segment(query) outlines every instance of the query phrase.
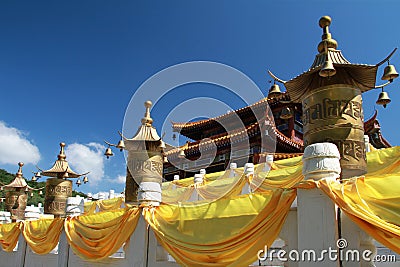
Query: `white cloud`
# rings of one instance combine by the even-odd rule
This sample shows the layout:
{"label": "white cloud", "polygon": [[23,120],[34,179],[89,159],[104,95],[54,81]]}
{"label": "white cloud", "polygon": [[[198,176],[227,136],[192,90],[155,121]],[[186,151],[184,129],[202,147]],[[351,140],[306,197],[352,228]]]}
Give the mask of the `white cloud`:
{"label": "white cloud", "polygon": [[76,143],[71,144],[66,147],[66,151],[67,159],[70,164],[72,169],[79,173],[91,172],[87,175],[89,179],[89,185],[98,185],[99,181],[103,180],[104,174],[104,159],[103,152],[105,148],[102,144],[91,142],[93,143],[85,144],[87,145]]}
{"label": "white cloud", "polygon": [[7,164],[16,164],[21,161],[26,164],[30,163],[37,164],[40,159],[40,155],[38,147],[32,144],[30,140],[28,140],[25,134],[16,128],[8,127],[4,122],[0,121],[0,163]]}
{"label": "white cloud", "polygon": [[118,175],[118,176],[115,180],[116,183],[121,184],[125,184],[126,180],[126,175]]}

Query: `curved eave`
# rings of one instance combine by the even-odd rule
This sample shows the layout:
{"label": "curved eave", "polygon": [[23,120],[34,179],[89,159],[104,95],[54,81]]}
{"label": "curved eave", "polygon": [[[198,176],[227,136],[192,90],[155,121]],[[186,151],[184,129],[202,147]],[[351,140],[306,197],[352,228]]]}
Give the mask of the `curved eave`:
{"label": "curved eave", "polygon": [[309,88],[315,88],[331,84],[348,84],[360,89],[362,93],[368,91],[375,87],[377,69],[378,65],[352,64],[334,64],[337,74],[329,78],[321,78],[318,73],[321,67],[313,68],[286,82],[284,84],[293,102],[300,103],[302,98],[308,92]]}
{"label": "curved eave", "polygon": [[12,182],[8,184],[3,186],[4,189],[8,190],[12,190],[14,188],[28,188],[29,190],[33,190],[33,188],[32,188],[27,184],[25,179],[21,177],[16,177]]}
{"label": "curved eave", "polygon": [[52,167],[48,170],[42,171],[42,175],[44,176],[51,177],[58,177],[62,175],[66,172],[68,173],[68,178],[77,178],[83,175],[84,174],[79,174],[71,170],[67,161],[57,160]]}
{"label": "curved eave", "polygon": [[[228,145],[233,141],[239,139],[250,138],[260,134],[258,121],[257,122],[240,131],[234,132],[228,134],[226,133],[215,136],[210,140],[202,143],[202,146],[206,146],[214,143],[218,146]],[[282,133],[274,126],[272,126],[271,129],[276,138],[276,141],[280,143],[301,151],[303,148],[303,143],[295,140],[293,140],[287,137]],[[197,141],[192,143],[187,143],[187,146],[184,148],[179,148],[173,149],[167,152],[166,155],[167,156],[179,155],[180,150],[188,151],[192,150],[199,151],[200,141]]]}
{"label": "curved eave", "polygon": [[129,139],[127,139],[125,140],[132,141],[160,141],[161,139],[156,130],[153,126],[145,125],[141,125],[133,138]]}
{"label": "curved eave", "polygon": [[193,122],[182,123],[178,122],[171,122],[173,131],[175,132],[179,132],[184,135],[192,131],[194,132],[199,131],[199,129],[210,123],[215,122],[222,121],[231,117],[232,116],[239,116],[249,111],[254,108],[259,108],[263,106],[275,104],[280,101],[290,101],[290,97],[287,92],[283,92],[280,96],[272,98],[265,98],[253,104],[219,116],[212,118],[197,121]]}

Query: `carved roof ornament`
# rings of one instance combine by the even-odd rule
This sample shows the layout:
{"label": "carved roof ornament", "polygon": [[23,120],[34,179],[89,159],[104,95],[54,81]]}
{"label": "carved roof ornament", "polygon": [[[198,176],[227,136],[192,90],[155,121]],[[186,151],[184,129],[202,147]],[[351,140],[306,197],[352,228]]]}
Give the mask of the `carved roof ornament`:
{"label": "carved roof ornament", "polygon": [[46,170],[41,170],[43,176],[54,177],[61,179],[73,178],[77,178],[84,175],[88,174],[89,173],[79,174],[77,173],[72,170],[69,165],[67,160],[66,159],[64,148],[67,145],[61,141],[60,146],[60,151],[57,157],[58,158],[50,169]]}
{"label": "carved roof ornament", "polygon": [[30,187],[27,183],[25,179],[23,178],[22,167],[25,164],[22,162],[18,162],[19,168],[14,179],[11,183],[1,186],[6,190],[11,190],[15,188],[27,188],[30,192],[30,190],[34,190],[34,188]]}
{"label": "carved roof ornament", "polygon": [[130,139],[126,139],[126,140],[133,141],[160,141],[161,139],[158,134],[156,130],[152,125],[153,121],[150,114],[150,109],[152,105],[152,101],[145,101],[144,105],[146,109],[144,116],[141,120],[142,125],[139,128],[134,137]]}

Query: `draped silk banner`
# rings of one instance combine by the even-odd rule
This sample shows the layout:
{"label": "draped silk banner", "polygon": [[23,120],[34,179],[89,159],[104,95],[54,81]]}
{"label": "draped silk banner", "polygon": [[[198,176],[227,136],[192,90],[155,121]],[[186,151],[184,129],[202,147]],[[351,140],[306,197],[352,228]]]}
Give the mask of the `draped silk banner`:
{"label": "draped silk banner", "polygon": [[85,259],[92,260],[100,260],[106,258],[114,253],[128,240],[135,229],[140,215],[138,208],[132,208],[130,209],[123,209],[106,212],[102,212],[91,215],[72,217],[68,217],[65,221],[64,226],[68,242],[73,250],[75,254]]}
{"label": "draped silk banner", "polygon": [[92,202],[87,202],[84,204],[84,208],[85,214],[91,214],[95,213],[97,207],[99,211],[110,211],[118,209],[120,209],[122,204],[124,203],[124,199],[121,197],[118,198],[114,198],[105,200],[100,200]]}
{"label": "draped silk banner", "polygon": [[0,224],[0,242],[4,251],[9,252],[13,251],[18,241],[19,235],[20,234],[21,222],[16,222],[18,223]]}
{"label": "draped silk banner", "polygon": [[143,209],[143,215],[154,231],[157,238],[162,245],[176,260],[180,264],[184,266],[246,266],[253,262],[257,259],[257,252],[267,245],[271,245],[278,235],[288,213],[290,206],[296,195],[295,189],[276,189],[259,194],[242,195],[228,199],[220,199],[211,203],[199,202],[176,205],[164,205],[154,208],[147,208]]}
{"label": "draped silk banner", "polygon": [[46,254],[53,250],[57,246],[64,222],[64,219],[60,218],[56,218],[54,219],[44,219],[32,221],[25,221],[22,228],[23,228],[22,233],[26,241],[29,246],[35,253],[40,254]]}
{"label": "draped silk banner", "polygon": [[353,178],[346,181],[341,184],[339,182],[323,180],[317,182],[317,186],[331,198],[358,226],[379,242],[400,254],[400,173],[387,175]]}

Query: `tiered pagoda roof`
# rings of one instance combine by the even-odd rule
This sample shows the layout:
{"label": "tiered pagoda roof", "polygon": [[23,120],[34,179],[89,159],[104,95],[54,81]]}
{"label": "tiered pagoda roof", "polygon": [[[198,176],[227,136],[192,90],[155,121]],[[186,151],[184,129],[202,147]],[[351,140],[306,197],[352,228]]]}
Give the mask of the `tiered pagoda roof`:
{"label": "tiered pagoda roof", "polygon": [[66,159],[64,148],[66,145],[64,142],[60,143],[60,152],[57,159],[54,164],[50,169],[42,171],[42,175],[44,176],[60,178],[77,178],[83,175],[87,174],[88,173],[83,174],[79,174],[75,172],[70,168],[67,160]]}

